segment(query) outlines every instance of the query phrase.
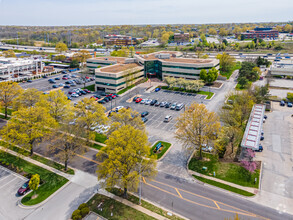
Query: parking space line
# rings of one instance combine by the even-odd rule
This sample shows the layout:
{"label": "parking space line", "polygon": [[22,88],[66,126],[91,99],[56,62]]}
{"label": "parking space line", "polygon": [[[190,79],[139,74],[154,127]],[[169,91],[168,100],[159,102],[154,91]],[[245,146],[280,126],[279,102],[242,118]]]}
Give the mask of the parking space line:
{"label": "parking space line", "polygon": [[15,173],[12,171],[4,167],[0,167],[0,169],[1,169],[6,172],[13,175],[14,176],[21,179],[26,180],[28,179],[24,177],[19,174]]}
{"label": "parking space line", "polygon": [[14,178],[0,187],[0,190],[2,188],[13,181],[19,179],[15,177]]}
{"label": "parking space line", "polygon": [[3,178],[0,179],[0,182],[9,177],[11,175],[9,174]]}

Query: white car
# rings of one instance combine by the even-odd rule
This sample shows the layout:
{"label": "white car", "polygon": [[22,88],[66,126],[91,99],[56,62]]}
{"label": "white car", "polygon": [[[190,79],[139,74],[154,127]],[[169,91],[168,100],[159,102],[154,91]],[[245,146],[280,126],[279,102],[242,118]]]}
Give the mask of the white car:
{"label": "white car", "polygon": [[79,95],[75,93],[72,93],[71,96],[72,97],[77,98],[75,97],[79,97]]}
{"label": "white car", "polygon": [[120,112],[118,111],[124,108],[124,106],[123,106],[120,106],[116,107],[116,112]]}
{"label": "white car", "polygon": [[152,101],[153,100],[149,99],[145,101],[145,105],[150,105],[150,104]]}
{"label": "white car", "polygon": [[147,99],[141,99],[143,100],[139,103],[141,104],[145,104],[146,100]]}
{"label": "white car", "polygon": [[172,118],[172,116],[171,115],[167,115],[164,120],[164,122],[169,122]]}

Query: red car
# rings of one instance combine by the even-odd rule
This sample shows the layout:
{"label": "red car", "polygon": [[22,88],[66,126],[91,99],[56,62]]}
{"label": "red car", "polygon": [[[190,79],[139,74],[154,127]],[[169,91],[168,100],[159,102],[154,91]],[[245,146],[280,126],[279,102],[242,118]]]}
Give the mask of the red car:
{"label": "red car", "polygon": [[96,97],[92,96],[89,98],[92,98],[96,100],[97,102],[98,98]]}
{"label": "red car", "polygon": [[88,79],[91,78],[87,76],[84,78]]}
{"label": "red car", "polygon": [[106,97],[110,97],[111,96],[112,98],[113,94],[109,94],[107,95],[106,96]]}
{"label": "red car", "polygon": [[142,98],[137,98],[136,101],[136,103],[138,103],[142,101]]}
{"label": "red car", "polygon": [[82,90],[85,91],[87,93],[91,93],[91,91],[87,89]]}
{"label": "red car", "polygon": [[29,181],[26,182],[19,188],[17,192],[19,196],[20,195],[24,195],[30,190],[29,185]]}
{"label": "red car", "polygon": [[68,78],[66,77],[61,78],[64,80],[68,80]]}

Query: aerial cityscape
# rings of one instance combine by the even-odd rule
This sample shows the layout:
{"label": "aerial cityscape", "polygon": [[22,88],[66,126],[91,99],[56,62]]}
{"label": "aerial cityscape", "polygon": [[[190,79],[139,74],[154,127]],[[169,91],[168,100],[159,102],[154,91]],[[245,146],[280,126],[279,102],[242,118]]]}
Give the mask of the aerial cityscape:
{"label": "aerial cityscape", "polygon": [[78,0],[40,1],[0,0],[0,220],[125,220],[157,219],[162,220],[219,220],[273,219],[280,220],[293,219],[293,3],[288,0],[282,0],[271,5],[266,1],[249,2],[233,1],[220,2],[212,0],[201,3],[189,0],[108,1]]}

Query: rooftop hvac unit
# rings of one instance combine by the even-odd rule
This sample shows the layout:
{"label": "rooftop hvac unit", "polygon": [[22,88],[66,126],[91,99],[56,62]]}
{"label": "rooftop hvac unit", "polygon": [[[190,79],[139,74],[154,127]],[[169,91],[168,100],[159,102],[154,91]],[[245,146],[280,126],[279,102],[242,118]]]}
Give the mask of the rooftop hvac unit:
{"label": "rooftop hvac unit", "polygon": [[162,59],[170,59],[170,54],[159,54],[158,53],[157,58]]}
{"label": "rooftop hvac unit", "polygon": [[135,58],[128,58],[130,59],[125,59],[125,64],[134,63],[135,63]]}

